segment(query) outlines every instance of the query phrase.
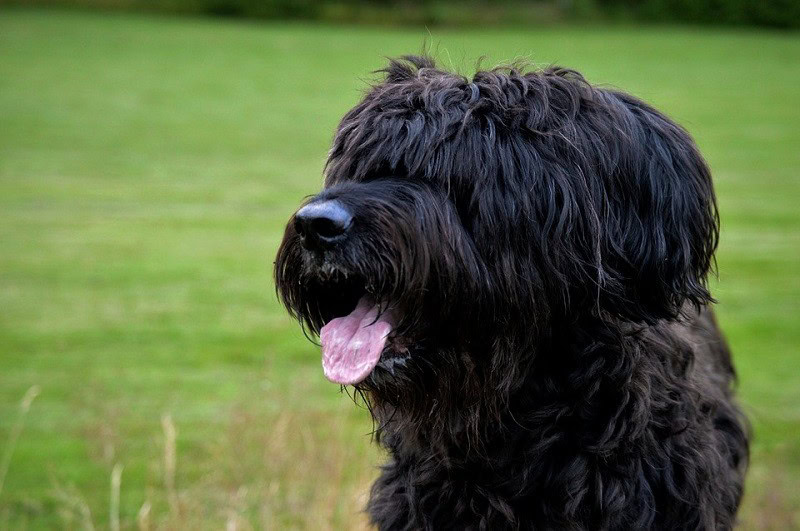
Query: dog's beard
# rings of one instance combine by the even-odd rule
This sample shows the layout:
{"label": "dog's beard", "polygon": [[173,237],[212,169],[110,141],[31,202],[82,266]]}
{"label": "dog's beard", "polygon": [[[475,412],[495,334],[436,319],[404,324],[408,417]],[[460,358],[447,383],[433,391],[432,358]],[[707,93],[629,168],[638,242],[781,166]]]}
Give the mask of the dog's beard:
{"label": "dog's beard", "polygon": [[279,256],[279,263],[290,264],[285,271],[290,279],[279,284],[291,287],[282,292],[292,303],[290,309],[305,325],[306,331],[318,336],[321,345],[323,373],[329,381],[343,385],[356,385],[364,383],[377,367],[385,368],[393,375],[397,356],[403,356],[403,351],[397,353],[397,334],[401,332],[402,317],[404,313],[393,299],[385,277],[374,271],[367,271],[363,263],[375,263],[375,260],[359,260],[363,253],[359,251],[344,253],[333,250],[329,253],[314,253],[304,249],[298,244],[295,236],[289,235]]}

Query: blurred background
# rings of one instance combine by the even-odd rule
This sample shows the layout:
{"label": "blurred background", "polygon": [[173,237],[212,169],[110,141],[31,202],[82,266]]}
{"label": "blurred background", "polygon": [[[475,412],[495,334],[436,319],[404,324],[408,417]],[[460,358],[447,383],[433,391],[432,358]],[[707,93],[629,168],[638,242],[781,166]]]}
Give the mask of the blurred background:
{"label": "blurred background", "polygon": [[656,105],[690,130],[713,168],[722,216],[718,279],[711,280],[720,319],[732,346],[740,375],[740,397],[756,431],[742,519],[742,529],[800,529],[800,10],[799,0],[360,1],[354,0],[0,0],[0,529],[286,529],[352,529],[366,525],[360,511],[382,455],[370,442],[370,415],[323,378],[319,353],[277,304],[271,279],[272,262],[285,222],[304,196],[319,190],[323,163],[338,118],[354,104],[386,57],[429,50],[442,66],[471,75],[478,57],[486,68],[521,57],[536,65],[559,64],[581,70],[591,82],[622,88]]}

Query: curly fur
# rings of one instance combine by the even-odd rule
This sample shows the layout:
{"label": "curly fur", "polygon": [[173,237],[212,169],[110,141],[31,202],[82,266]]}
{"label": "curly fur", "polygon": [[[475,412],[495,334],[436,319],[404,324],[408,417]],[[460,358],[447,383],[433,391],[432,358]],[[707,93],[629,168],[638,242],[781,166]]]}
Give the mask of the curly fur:
{"label": "curly fur", "polygon": [[706,281],[718,240],[718,216],[709,169],[687,132],[653,108],[626,93],[590,86],[577,71],[554,67],[532,72],[517,67],[478,72],[471,80],[436,68],[429,57],[409,57],[389,62],[382,78],[341,121],[329,156],[324,190],[312,200],[335,198],[353,212],[355,222],[346,242],[317,257],[305,251],[290,221],[275,264],[276,286],[287,308],[313,334],[334,317],[348,313],[363,293],[370,293],[399,319],[377,368],[356,389],[368,400],[379,440],[391,457],[372,489],[367,511],[380,529],[728,529],[734,525],[748,459],[748,428],[732,397],[734,371],[727,346],[713,318]]}

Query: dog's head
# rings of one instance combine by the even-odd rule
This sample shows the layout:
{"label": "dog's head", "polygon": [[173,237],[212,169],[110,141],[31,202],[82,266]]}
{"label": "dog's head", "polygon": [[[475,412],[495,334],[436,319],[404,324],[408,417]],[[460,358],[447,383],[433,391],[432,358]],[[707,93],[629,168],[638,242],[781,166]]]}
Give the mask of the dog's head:
{"label": "dog's head", "polygon": [[457,353],[445,363],[495,364],[480,357],[505,341],[533,352],[537,340],[554,327],[586,318],[604,318],[647,323],[676,316],[687,302],[701,305],[711,300],[705,282],[717,241],[718,219],[709,171],[688,133],[652,108],[627,94],[591,87],[576,71],[554,68],[526,73],[514,68],[478,72],[472,80],[436,69],[429,58],[410,57],[389,63],[384,78],[341,120],[327,164],[325,187],[290,219],[276,260],[276,288],[290,312],[321,338],[326,375],[337,383],[370,385],[382,380],[401,381],[410,365],[419,373],[438,371],[441,352]]}

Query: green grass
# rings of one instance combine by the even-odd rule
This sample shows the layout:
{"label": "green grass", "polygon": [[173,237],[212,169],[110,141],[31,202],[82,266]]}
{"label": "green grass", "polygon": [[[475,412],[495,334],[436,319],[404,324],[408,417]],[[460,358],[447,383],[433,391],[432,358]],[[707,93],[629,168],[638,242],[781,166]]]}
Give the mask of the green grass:
{"label": "green grass", "polygon": [[[719,261],[718,311],[740,369],[740,395],[757,433],[743,517],[744,527],[783,529],[800,524],[800,156],[800,43],[796,34],[675,28],[568,27],[481,31],[397,30],[291,24],[261,24],[63,12],[0,10],[0,452],[17,419],[20,399],[33,384],[42,387],[28,414],[0,496],[0,528],[82,527],[89,514],[96,527],[108,527],[111,470],[122,463],[121,516],[123,529],[141,525],[220,528],[225,522],[260,527],[350,528],[363,519],[357,514],[382,455],[369,443],[369,417],[322,378],[318,351],[278,306],[270,278],[272,261],[285,221],[301,199],[319,188],[324,157],[338,118],[354,103],[383,56],[419,51],[426,37],[443,63],[468,72],[479,55],[489,64],[524,56],[537,63],[556,62],[582,70],[590,80],[627,89],[663,109],[693,132],[715,173],[723,224]],[[178,432],[174,493],[165,489],[163,414],[170,414]]]}

